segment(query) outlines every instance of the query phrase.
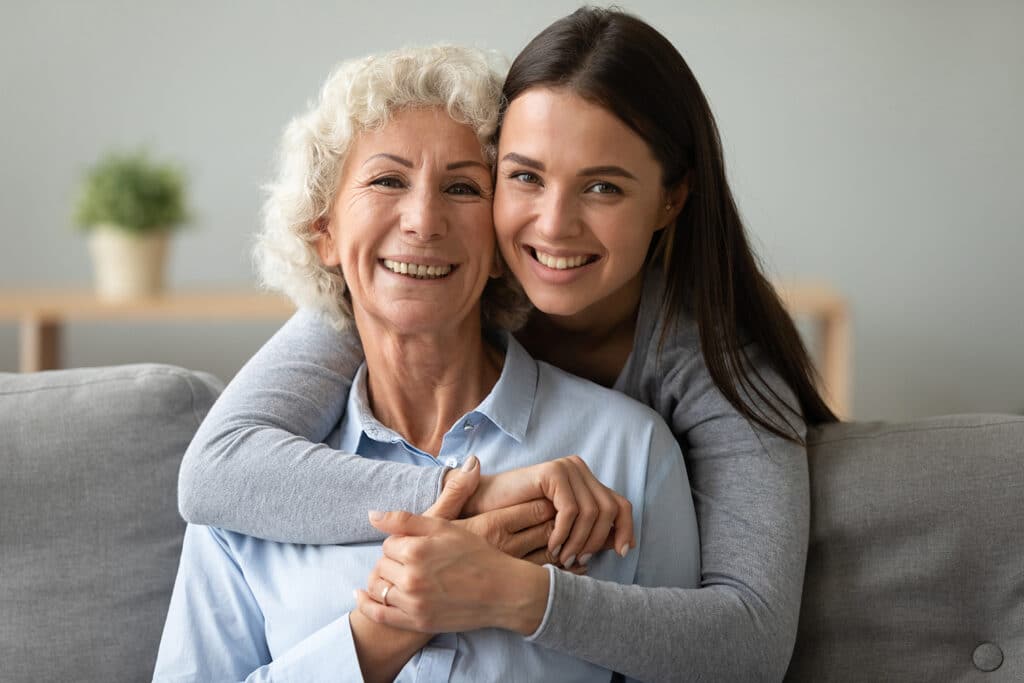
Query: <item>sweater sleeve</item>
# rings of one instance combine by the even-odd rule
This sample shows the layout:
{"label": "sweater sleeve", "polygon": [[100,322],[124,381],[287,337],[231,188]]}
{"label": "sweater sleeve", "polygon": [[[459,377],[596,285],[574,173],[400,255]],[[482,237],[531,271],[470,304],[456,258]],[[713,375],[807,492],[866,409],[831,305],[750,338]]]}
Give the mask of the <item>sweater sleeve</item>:
{"label": "sweater sleeve", "polygon": [[[753,427],[717,390],[699,353],[679,354],[659,370],[657,396],[645,396],[667,418],[684,451],[699,528],[701,552],[701,579],[699,589],[649,588],[608,583],[565,572],[553,572],[552,604],[546,628],[533,642],[588,660],[640,680],[710,680],[755,681],[783,680],[796,638],[809,531],[809,483],[805,448]],[[791,405],[796,405],[792,392],[755,354],[750,358],[773,390]],[[642,615],[639,628],[631,619],[617,618],[624,614]]]}
{"label": "sweater sleeve", "polygon": [[321,443],[338,423],[344,412],[351,380],[363,358],[355,332],[340,333],[312,311],[300,310],[255,354],[228,385],[198,429],[183,458],[179,478],[179,508],[184,519],[194,524],[215,526],[274,541],[301,543],[353,543],[380,540],[384,536],[368,524],[368,509],[401,509],[419,513],[429,507],[440,493],[445,469],[376,461],[337,451]]}

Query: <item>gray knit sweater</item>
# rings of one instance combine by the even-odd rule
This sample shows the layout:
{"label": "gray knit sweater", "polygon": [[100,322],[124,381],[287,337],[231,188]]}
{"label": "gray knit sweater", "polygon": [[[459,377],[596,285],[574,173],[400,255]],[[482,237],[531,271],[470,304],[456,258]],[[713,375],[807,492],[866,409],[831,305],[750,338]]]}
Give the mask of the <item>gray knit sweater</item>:
{"label": "gray knit sweater", "polygon": [[[535,642],[643,680],[771,681],[783,679],[795,640],[808,539],[809,483],[805,449],[755,428],[732,408],[713,384],[700,351],[696,324],[685,318],[670,333],[659,355],[661,293],[649,276],[642,298],[633,351],[614,388],[657,409],[675,433],[684,453],[700,530],[702,583],[699,589],[656,588],[622,585],[555,571],[551,617]],[[272,540],[305,543],[354,543],[381,538],[367,522],[366,509],[424,510],[437,498],[445,470],[375,461],[337,452],[320,443],[340,419],[361,351],[351,335],[339,334],[311,312],[299,311],[234,377],[199,429],[183,460],[179,488],[180,511],[188,522],[217,526]],[[747,355],[778,394],[795,406],[791,393],[752,347]]]}

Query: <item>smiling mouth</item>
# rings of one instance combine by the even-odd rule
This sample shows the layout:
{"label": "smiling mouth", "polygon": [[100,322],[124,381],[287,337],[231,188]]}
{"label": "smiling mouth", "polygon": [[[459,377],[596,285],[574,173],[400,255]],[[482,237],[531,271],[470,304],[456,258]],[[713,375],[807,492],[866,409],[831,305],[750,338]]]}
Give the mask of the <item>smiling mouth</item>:
{"label": "smiling mouth", "polygon": [[598,259],[598,255],[580,255],[567,257],[557,256],[543,252],[531,247],[529,250],[534,259],[549,268],[556,270],[567,270],[582,267],[590,264]]}
{"label": "smiling mouth", "polygon": [[385,268],[394,273],[416,279],[427,280],[435,280],[445,278],[449,276],[457,269],[457,265],[453,264],[443,265],[438,266],[418,264],[398,261],[390,259],[380,259],[379,261]]}

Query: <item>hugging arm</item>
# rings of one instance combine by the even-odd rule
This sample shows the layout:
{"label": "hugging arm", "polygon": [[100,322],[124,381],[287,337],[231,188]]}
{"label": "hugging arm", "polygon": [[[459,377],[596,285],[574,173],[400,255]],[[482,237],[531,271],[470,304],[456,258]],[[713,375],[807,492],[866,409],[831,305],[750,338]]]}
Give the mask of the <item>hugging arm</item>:
{"label": "hugging arm", "polygon": [[[552,600],[543,627],[531,639],[538,644],[578,656],[642,680],[783,680],[796,638],[809,528],[809,484],[805,448],[752,427],[717,391],[698,352],[677,359],[664,375],[673,408],[656,405],[660,412],[671,414],[670,426],[684,449],[701,540],[701,580],[699,589],[651,588],[615,584],[553,571]],[[794,396],[774,372],[753,354],[750,359],[778,394],[795,405]],[[593,614],[634,615],[631,619],[595,620]]]}
{"label": "hugging arm", "polygon": [[344,413],[352,377],[363,359],[354,330],[340,333],[313,311],[300,310],[259,350],[231,381],[203,421],[184,456],[179,477],[179,506],[182,516],[191,523],[217,526],[265,539],[301,543],[352,543],[380,540],[383,536],[368,524],[367,509],[401,509],[419,512],[433,504],[441,490],[444,468],[420,467],[371,460],[332,449],[322,443]]}

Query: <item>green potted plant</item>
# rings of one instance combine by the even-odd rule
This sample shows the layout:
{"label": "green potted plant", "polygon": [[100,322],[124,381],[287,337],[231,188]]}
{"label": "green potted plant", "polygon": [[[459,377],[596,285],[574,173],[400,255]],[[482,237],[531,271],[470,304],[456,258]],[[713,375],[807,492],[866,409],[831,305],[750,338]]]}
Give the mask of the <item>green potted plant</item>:
{"label": "green potted plant", "polygon": [[184,173],[177,167],[167,163],[153,161],[145,151],[126,153],[110,152],[86,171],[75,208],[75,222],[89,234],[89,247],[93,262],[98,296],[108,300],[122,300],[155,295],[162,290],[169,235],[187,220]]}

